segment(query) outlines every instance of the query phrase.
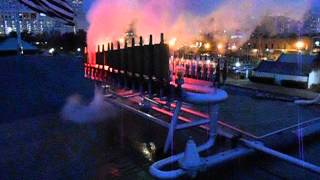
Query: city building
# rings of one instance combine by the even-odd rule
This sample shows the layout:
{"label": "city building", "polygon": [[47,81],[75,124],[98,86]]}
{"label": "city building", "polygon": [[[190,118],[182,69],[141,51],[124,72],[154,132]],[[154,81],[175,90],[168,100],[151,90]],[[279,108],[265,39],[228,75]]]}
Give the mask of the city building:
{"label": "city building", "polygon": [[276,60],[283,53],[301,52],[306,53],[316,53],[320,51],[320,37],[318,36],[306,36],[296,37],[298,36],[286,37],[277,36],[268,38],[260,37],[255,37],[250,39],[246,44],[250,44],[250,48],[248,52],[250,56],[255,57],[259,59],[270,60]]}
{"label": "city building", "polygon": [[301,24],[299,21],[292,19],[288,17],[282,16],[266,16],[260,26],[260,29],[259,29],[262,33],[262,34],[270,36],[279,35],[287,35],[293,33],[299,33],[301,25]]}
{"label": "city building", "polygon": [[[16,32],[18,31],[17,23],[18,24],[21,32],[26,31],[29,33],[37,34],[40,33],[56,31],[65,32],[70,32],[74,31],[74,27],[66,25],[60,20],[46,16],[45,14],[35,12],[25,6],[16,0],[0,0],[0,35],[6,35],[13,31]],[[70,3],[74,9],[76,15],[75,19],[76,29],[86,29],[87,24],[86,24],[84,12],[82,8],[82,0],[70,0]]]}
{"label": "city building", "polygon": [[72,6],[76,16],[75,15],[75,19],[76,29],[82,29],[86,30],[88,26],[88,23],[86,19],[86,14],[84,10],[83,4],[83,0],[69,0],[70,5]]}
{"label": "city building", "polygon": [[303,32],[306,33],[311,34],[315,34],[320,33],[320,12],[317,10],[310,10],[307,14],[306,12],[305,19],[303,28]]}

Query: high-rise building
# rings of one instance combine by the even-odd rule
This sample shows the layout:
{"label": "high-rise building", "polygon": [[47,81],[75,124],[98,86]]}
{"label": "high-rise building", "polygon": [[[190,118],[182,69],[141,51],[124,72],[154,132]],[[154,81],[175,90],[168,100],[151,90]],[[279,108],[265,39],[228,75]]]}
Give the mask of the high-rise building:
{"label": "high-rise building", "polygon": [[[26,31],[30,33],[36,34],[41,33],[55,31],[65,32],[69,32],[73,31],[73,27],[65,25],[61,20],[54,18],[49,17],[44,14],[35,12],[25,6],[16,0],[0,0],[0,35],[8,34],[13,31],[17,32],[18,24],[21,32]],[[75,19],[76,29],[86,29],[87,24],[85,22],[85,14],[83,10],[82,5],[83,5],[82,0],[70,0],[70,3],[74,9],[76,15]]]}
{"label": "high-rise building", "polygon": [[258,34],[262,34],[271,36],[278,35],[287,35],[293,33],[299,33],[300,29],[300,22],[290,18],[283,16],[266,16],[263,20],[260,26],[257,28]]}
{"label": "high-rise building", "polygon": [[88,23],[86,19],[86,14],[84,10],[83,4],[83,0],[69,0],[69,2],[73,9],[75,13],[75,19],[76,29],[84,29],[86,30],[88,26]]}
{"label": "high-rise building", "polygon": [[310,10],[306,15],[305,17],[304,28],[303,28],[305,33],[320,33],[320,12],[316,10]]}

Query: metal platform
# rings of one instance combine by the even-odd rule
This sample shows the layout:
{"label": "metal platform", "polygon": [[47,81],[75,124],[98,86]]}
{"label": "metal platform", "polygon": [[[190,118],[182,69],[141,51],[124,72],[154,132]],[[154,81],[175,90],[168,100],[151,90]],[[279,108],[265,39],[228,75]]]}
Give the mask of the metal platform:
{"label": "metal platform", "polygon": [[[219,134],[228,138],[231,139],[236,135],[241,135],[239,139],[243,144],[250,148],[238,149],[232,149],[221,154],[217,154],[209,158],[207,162],[212,162],[213,164],[217,164],[234,159],[235,158],[247,155],[253,152],[252,149],[271,155],[284,160],[301,167],[305,168],[314,172],[320,172],[319,167],[304,161],[300,160],[264,146],[261,142],[253,141],[254,140],[262,140],[263,138],[287,131],[293,132],[297,127],[301,127],[309,125],[318,121],[318,119],[312,119],[312,120],[278,129],[274,131],[268,131],[272,128],[265,130],[268,134],[258,137],[248,131],[243,130],[223,121],[218,122],[221,128],[230,130],[234,133],[230,134],[220,130]],[[173,111],[176,107],[176,103],[169,104],[158,98],[151,98],[153,99],[146,98],[137,94],[126,95],[131,92],[117,91],[119,92],[113,92],[115,96],[111,99],[112,103],[116,104],[124,108],[158,124],[169,129],[171,128],[173,119],[177,114]],[[177,117],[180,122],[186,122],[177,126],[177,130],[187,128],[199,126],[203,129],[209,130],[211,126],[205,125],[203,118],[208,119],[208,115],[199,110],[197,107],[187,103],[183,103],[181,109],[181,114]],[[156,163],[150,167],[152,172],[160,176],[161,176],[162,171],[156,170],[168,163],[172,163],[182,158],[181,154],[171,157],[175,160],[169,159],[164,159]],[[166,176],[171,177],[179,176],[187,172],[169,171]],[[143,102],[148,104],[149,110],[145,113],[143,108],[144,106]],[[160,115],[161,120],[156,117]],[[208,145],[204,144],[205,148]],[[200,150],[202,146],[199,146]]]}
{"label": "metal platform", "polygon": [[[192,138],[188,140],[185,151],[168,157],[153,163],[148,170],[154,176],[160,178],[175,178],[185,175],[193,177],[202,169],[225,163],[225,162],[251,154],[257,151],[283,160],[289,163],[316,173],[320,173],[320,167],[305,161],[278,151],[265,145],[263,141],[267,137],[286,132],[296,135],[300,138],[304,136],[302,132],[317,132],[320,127],[316,124],[319,120],[316,113],[309,109],[304,109],[288,102],[276,101],[264,101],[254,100],[249,96],[243,95],[237,92],[227,93],[228,89],[223,90],[212,86],[213,74],[208,74],[204,66],[199,66],[203,63],[198,63],[196,74],[192,71],[191,75],[192,79],[184,77],[189,75],[187,66],[178,68],[177,72],[169,70],[170,64],[168,59],[169,55],[169,48],[164,42],[163,33],[159,45],[152,45],[152,37],[149,46],[144,46],[140,37],[140,47],[135,47],[134,38],[132,40],[132,47],[128,48],[125,43],[124,49],[120,49],[119,42],[117,50],[113,50],[113,43],[107,51],[98,51],[96,55],[98,64],[108,66],[108,68],[94,67],[86,65],[85,72],[89,72],[89,77],[96,81],[100,81],[99,86],[105,82],[110,85],[104,85],[106,92],[106,98],[109,102],[136,114],[145,120],[153,122],[168,129],[163,151],[167,153],[174,148],[174,138],[177,131],[193,128],[205,129],[208,133],[207,141],[200,145],[196,145]],[[199,158],[199,153],[206,151],[214,147],[217,136],[221,136],[237,144],[226,151]],[[177,169],[166,170],[166,166],[177,164]],[[152,57],[147,56],[149,51]],[[187,74],[182,71],[184,67]],[[124,70],[124,74],[118,72]]]}
{"label": "metal platform", "polygon": [[[320,110],[315,107],[302,107],[289,102],[277,101],[258,101],[249,96],[237,96],[234,92],[229,94],[230,98],[226,102],[221,105],[219,125],[232,130],[240,135],[249,137],[257,140],[261,140],[268,137],[285,132],[294,131],[298,128],[306,127],[320,122],[320,117],[316,114],[320,114]],[[203,111],[206,109],[185,103],[182,108],[182,112],[180,119],[187,122],[194,118],[199,119],[208,118],[208,115]],[[165,114],[167,120],[169,120],[172,114],[168,105],[163,101],[158,98],[154,98],[149,100],[154,103],[152,109],[153,113],[160,112]],[[214,91],[214,88],[212,87],[210,82],[206,81],[185,78],[184,88],[190,90],[195,86],[201,86],[203,91]],[[132,93],[132,91],[119,90],[118,94],[123,96],[131,94],[127,99],[133,102],[137,105],[141,102],[142,98],[136,93]],[[172,110],[176,105],[174,101],[170,106]],[[168,108],[168,111],[165,111],[159,106]],[[228,91],[228,87],[224,89]]]}

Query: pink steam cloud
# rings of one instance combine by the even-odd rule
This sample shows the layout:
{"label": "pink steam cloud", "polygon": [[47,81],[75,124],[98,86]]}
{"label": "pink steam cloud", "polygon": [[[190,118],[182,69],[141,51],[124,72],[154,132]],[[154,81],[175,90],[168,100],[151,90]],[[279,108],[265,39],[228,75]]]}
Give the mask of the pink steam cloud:
{"label": "pink steam cloud", "polygon": [[[136,35],[144,37],[146,43],[150,34],[154,34],[154,43],[159,42],[159,37],[160,33],[165,33],[166,40],[173,38],[177,38],[177,46],[187,45],[194,40],[198,38],[200,33],[214,33],[223,31],[234,32],[239,31],[243,33],[243,43],[247,40],[256,27],[261,23],[264,17],[268,15],[285,16],[297,20],[301,19],[310,6],[310,0],[300,0],[306,3],[302,3],[297,1],[288,4],[273,0],[268,1],[262,0],[226,0],[217,7],[212,9],[212,11],[204,15],[197,15],[184,8],[186,3],[190,3],[191,0],[95,0],[88,13],[87,17],[90,24],[87,35],[88,51],[94,53],[99,45],[117,41],[120,38],[125,36],[125,32],[133,25]],[[218,34],[214,37],[218,40],[225,41],[226,37],[220,36]],[[91,57],[90,63],[95,63]]]}

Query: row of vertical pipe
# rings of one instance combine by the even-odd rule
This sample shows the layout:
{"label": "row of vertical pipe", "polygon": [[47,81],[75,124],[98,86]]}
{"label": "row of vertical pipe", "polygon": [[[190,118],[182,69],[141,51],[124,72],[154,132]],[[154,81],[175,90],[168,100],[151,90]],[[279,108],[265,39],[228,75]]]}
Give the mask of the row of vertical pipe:
{"label": "row of vertical pipe", "polygon": [[[97,50],[95,54],[96,64],[94,67],[94,70],[90,69],[93,66],[86,64],[89,68],[89,72],[86,68],[86,73],[94,73],[94,76],[103,74],[101,80],[105,80],[112,79],[122,84],[131,84],[131,89],[138,86],[143,87],[143,84],[148,83],[155,83],[161,87],[165,86],[170,81],[169,64],[169,46],[164,43],[164,35],[162,32],[159,44],[153,44],[153,37],[154,36],[150,35],[148,44],[144,44],[142,36],[139,38],[139,42],[137,45],[134,37],[129,40],[131,44],[129,46],[127,40],[122,47],[120,41],[116,42],[116,48],[112,42],[107,44],[107,48],[103,45],[98,45]],[[87,62],[88,52],[85,56],[85,63]],[[100,67],[108,67],[106,68],[98,68]],[[99,73],[102,69],[103,73]]]}

